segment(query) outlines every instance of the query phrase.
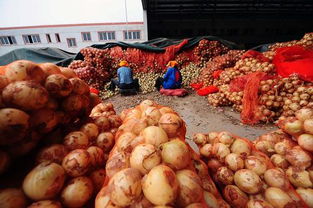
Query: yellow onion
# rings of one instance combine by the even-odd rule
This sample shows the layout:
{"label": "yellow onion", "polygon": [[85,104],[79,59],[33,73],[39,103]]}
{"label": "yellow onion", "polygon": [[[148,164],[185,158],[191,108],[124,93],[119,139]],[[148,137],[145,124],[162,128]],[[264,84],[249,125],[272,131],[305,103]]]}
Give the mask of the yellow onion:
{"label": "yellow onion", "polygon": [[288,118],[285,120],[284,121],[281,127],[283,130],[285,132],[293,136],[295,136],[300,135],[303,131],[303,122],[295,118],[291,117],[292,118]]}
{"label": "yellow onion", "polygon": [[[148,208],[153,207],[153,205],[143,194],[142,192],[140,197],[136,202],[129,206],[129,208]],[[163,207],[162,205],[161,207]]]}
{"label": "yellow onion", "polygon": [[313,152],[313,135],[311,134],[301,134],[297,139],[299,146],[303,148],[303,149],[308,151]]}
{"label": "yellow onion", "polygon": [[185,143],[179,139],[174,139],[170,141],[165,143],[160,147],[161,149],[161,155],[163,163],[175,170],[179,170],[184,168],[188,166],[189,165],[191,160],[191,156],[190,151],[186,143]]}
{"label": "yellow onion", "polygon": [[299,188],[295,190],[297,191],[296,192],[300,195],[303,200],[308,206],[309,208],[313,208],[313,189],[311,188],[306,188],[308,189],[303,188]]}
{"label": "yellow onion", "polygon": [[5,74],[6,76],[9,80],[11,82],[26,80],[33,80],[37,82],[41,82],[46,78],[46,74],[45,73],[40,66],[30,61],[26,60],[19,60],[11,63],[6,66]]}
{"label": "yellow onion", "polygon": [[51,199],[55,197],[59,193],[63,186],[65,178],[65,172],[61,165],[54,163],[45,162],[40,164],[28,173],[23,182],[23,190],[26,195],[33,200],[40,200]]}
{"label": "yellow onion", "polygon": [[38,129],[38,132],[43,133],[47,133],[51,131],[55,128],[58,123],[58,118],[56,113],[54,110],[46,108],[43,108],[36,111],[31,114],[30,123],[32,128],[37,129]]}
{"label": "yellow onion", "polygon": [[303,170],[297,167],[289,167],[286,172],[286,174],[289,180],[293,185],[297,187],[308,188],[312,188],[313,186],[313,184],[311,180],[310,179],[309,172],[305,170]]}
{"label": "yellow onion", "polygon": [[202,156],[209,157],[212,153],[212,144],[204,144],[199,150],[199,151]]}
{"label": "yellow onion", "polygon": [[65,157],[63,160],[62,165],[65,170],[67,174],[73,177],[81,176],[88,172],[89,169],[91,164],[91,158],[87,150],[81,149],[77,149],[72,151],[67,155]]}
{"label": "yellow onion", "polygon": [[312,161],[310,154],[302,149],[300,146],[296,146],[291,149],[287,150],[286,154],[286,158],[291,165],[297,167],[305,169],[306,168],[310,166],[311,166],[311,159]]}
{"label": "yellow onion", "polygon": [[224,144],[229,147],[232,143],[233,143],[234,139],[231,133],[224,131],[225,132],[220,132],[217,137],[219,142]]}
{"label": "yellow onion", "polygon": [[87,151],[88,152],[90,156],[91,164],[94,168],[101,167],[103,167],[105,164],[105,160],[104,153],[102,149],[96,146],[92,146],[88,148]]}
{"label": "yellow onion", "polygon": [[215,196],[211,193],[206,191],[204,191],[203,197],[204,195],[204,200],[207,206],[211,208],[220,208],[219,203]]}
{"label": "yellow onion", "polygon": [[123,208],[119,206],[118,206],[114,204],[113,203],[110,198],[110,191],[109,191],[107,186],[104,186],[97,195],[95,201],[95,208]]}
{"label": "yellow onion", "polygon": [[104,152],[109,152],[112,148],[115,142],[114,135],[110,132],[103,132],[99,134],[96,141],[97,146],[101,148]]}
{"label": "yellow onion", "polygon": [[45,87],[51,95],[58,97],[63,97],[67,96],[72,92],[73,88],[73,86],[69,79],[67,79],[64,75],[60,74],[52,74],[47,77],[45,81]]}
{"label": "yellow onion", "polygon": [[66,147],[71,150],[78,149],[85,149],[87,148],[89,144],[89,140],[87,135],[81,131],[75,131],[66,135],[63,142]]}
{"label": "yellow onion", "polygon": [[159,126],[167,133],[168,137],[172,138],[173,137],[177,136],[181,127],[183,126],[183,122],[181,118],[177,115],[173,113],[167,113],[162,115],[159,121]]}
{"label": "yellow onion", "polygon": [[215,176],[216,180],[221,183],[225,185],[228,185],[233,184],[234,177],[234,173],[229,169],[226,167],[221,167],[219,168],[218,168],[216,173]]}
{"label": "yellow onion", "polygon": [[119,117],[121,116],[115,115],[110,115],[108,118],[111,128],[119,128],[121,126],[122,122],[121,118]]}
{"label": "yellow onion", "polygon": [[14,158],[23,156],[27,154],[33,149],[35,148],[41,138],[41,135],[34,131],[30,131],[25,137],[23,140],[18,143],[18,145],[12,145],[6,148],[7,151],[13,159]]}
{"label": "yellow onion", "polygon": [[236,186],[232,185],[228,185],[224,188],[223,192],[223,195],[226,201],[233,207],[237,208],[246,207],[246,203],[247,204],[249,199],[247,195],[243,192]]}
{"label": "yellow onion", "polygon": [[246,156],[250,155],[251,151],[251,148],[249,144],[244,140],[240,139],[236,139],[231,146],[231,148],[230,149],[232,153],[237,153],[235,154]]}
{"label": "yellow onion", "polygon": [[142,190],[141,185],[141,174],[137,169],[131,168],[127,168],[116,173],[110,180],[108,185],[110,192],[111,201],[115,204],[122,207],[131,205],[133,203],[139,198]]}
{"label": "yellow onion", "polygon": [[103,185],[105,181],[106,177],[106,173],[105,169],[98,169],[94,171],[89,175],[89,177],[92,181],[94,186],[95,192],[99,192]]}
{"label": "yellow onion", "polygon": [[271,159],[271,161],[274,165],[274,166],[279,168],[286,169],[289,167],[289,163],[283,155],[275,154],[273,155],[272,155],[270,159]]}
{"label": "yellow onion", "polygon": [[237,170],[245,168],[244,167],[244,159],[243,161],[242,157],[235,153],[232,153],[228,154],[225,158],[225,163],[229,169],[230,169],[234,171],[238,171]]}
{"label": "yellow onion", "polygon": [[303,126],[305,133],[312,134],[313,134],[313,118],[305,120]]}
{"label": "yellow onion", "polygon": [[94,118],[94,122],[98,127],[100,132],[102,131],[106,131],[110,129],[110,123],[107,117],[103,116],[99,116],[99,117]]}
{"label": "yellow onion", "polygon": [[270,155],[274,153],[275,152],[274,148],[274,144],[268,141],[262,140],[264,141],[257,141],[255,144],[256,149],[268,155]]}
{"label": "yellow onion", "polygon": [[190,170],[181,170],[176,172],[176,176],[179,186],[179,190],[176,202],[177,202],[179,206],[184,207],[192,203],[199,202],[202,198],[203,192],[201,180],[198,175],[194,172]]}
{"label": "yellow onion", "polygon": [[143,112],[149,107],[155,106],[156,104],[154,101],[150,100],[146,100],[142,101],[139,105],[140,110]]}
{"label": "yellow onion", "polygon": [[282,190],[278,188],[274,187],[271,187],[265,190],[265,198],[273,207],[278,208],[283,208],[287,207],[291,205],[295,205],[290,197]]}
{"label": "yellow onion", "polygon": [[52,63],[40,63],[42,64],[38,64],[43,71],[45,72],[46,76],[48,76],[52,74],[61,74],[61,72],[60,68],[56,65]]}
{"label": "yellow onion", "polygon": [[128,120],[135,119],[139,119],[141,118],[141,114],[142,114],[141,110],[134,108],[135,109],[130,109],[127,113],[124,119],[123,118],[123,122],[127,122]]}
{"label": "yellow onion", "polygon": [[145,140],[145,143],[151,144],[157,147],[162,144],[168,141],[168,137],[166,133],[162,128],[155,126],[150,126],[146,128],[141,132],[141,136],[143,136]]}
{"label": "yellow onion", "polygon": [[203,208],[203,204],[199,203],[194,203],[190,204],[187,206],[185,207],[188,208]]}
{"label": "yellow onion", "polygon": [[11,188],[6,188],[8,189],[4,189],[0,190],[0,207],[3,208],[25,208],[26,206],[27,200],[23,192],[19,189]]}
{"label": "yellow onion", "polygon": [[258,199],[250,199],[248,203],[247,204],[246,208],[275,208],[272,205],[264,200]]}
{"label": "yellow onion", "polygon": [[259,193],[262,189],[263,184],[261,180],[258,175],[254,172],[250,170],[246,169],[237,170],[234,176],[234,181],[237,186],[243,191],[246,193],[251,194],[255,194]]}
{"label": "yellow onion", "polygon": [[212,151],[212,155],[217,158],[220,162],[224,162],[225,158],[229,153],[230,155],[230,151],[229,149],[225,144],[221,143],[215,143],[213,146]]}
{"label": "yellow onion", "polygon": [[142,174],[146,174],[147,173],[154,167],[160,164],[161,162],[161,157],[154,146],[150,144],[140,144],[134,148],[130,156],[130,166],[139,170]]}
{"label": "yellow onion", "polygon": [[131,152],[133,148],[131,144],[132,140],[134,140],[136,136],[136,135],[130,132],[126,132],[124,133],[117,138],[117,143],[116,141],[115,147],[116,147],[118,151],[124,152],[131,153]]}
{"label": "yellow onion", "polygon": [[272,169],[268,169],[264,174],[264,179],[267,185],[272,186],[270,187],[284,188],[288,185],[288,181],[286,179],[285,174],[283,170],[278,168],[274,168]]}
{"label": "yellow onion", "polygon": [[129,155],[123,152],[117,152],[117,153],[113,155],[107,160],[106,167],[106,173],[108,177],[112,177],[113,175],[123,169],[128,168],[130,167],[129,160]]}
{"label": "yellow onion", "polygon": [[292,149],[294,145],[293,144],[293,143],[288,140],[284,140],[281,142],[279,142],[275,144],[274,148],[276,153],[280,154],[281,155],[285,155],[287,151],[287,150]]}
{"label": "yellow onion", "polygon": [[300,120],[301,121],[305,121],[305,120],[313,118],[313,110],[309,108],[303,108],[299,110],[295,113],[296,118]]}
{"label": "yellow onion", "polygon": [[3,75],[0,75],[0,90],[1,90],[9,84],[9,81],[7,77]]}
{"label": "yellow onion", "polygon": [[7,145],[12,144],[21,140],[26,134],[29,127],[29,115],[23,111],[13,108],[3,108],[1,109],[0,110],[0,145]]}
{"label": "yellow onion", "polygon": [[73,69],[66,67],[60,67],[61,73],[66,77],[69,79],[72,78],[77,77],[77,76],[73,70]]}
{"label": "yellow onion", "polygon": [[51,200],[42,200],[44,201],[40,201],[32,203],[31,205],[26,208],[62,208],[62,206],[60,202]]}
{"label": "yellow onion", "polygon": [[70,79],[69,79],[73,87],[73,92],[77,94],[82,94],[80,95],[85,94],[90,92],[89,87],[87,83],[82,80],[78,78],[72,78]]}
{"label": "yellow onion", "polygon": [[147,126],[148,128],[148,123],[146,119],[129,119],[129,120],[123,123],[119,128],[120,131],[125,132],[131,132],[137,135],[139,135],[142,130],[144,130]]}
{"label": "yellow onion", "polygon": [[223,166],[221,162],[218,162],[220,161],[214,158],[213,158],[209,160],[207,164],[209,171],[212,171],[213,173],[217,173],[216,172],[218,169],[219,168]]}
{"label": "yellow onion", "polygon": [[92,181],[87,177],[78,177],[71,179],[68,183],[64,188],[61,194],[61,199],[63,204],[67,207],[71,208],[82,207],[91,199],[93,192],[94,187],[93,186]]}
{"label": "yellow onion", "polygon": [[253,156],[248,156],[245,160],[245,168],[251,170],[255,172],[256,174],[261,175],[265,172],[267,168],[266,163],[265,163],[258,158],[259,157]]}
{"label": "yellow onion", "polygon": [[175,113],[174,110],[169,107],[161,107],[159,110],[162,115],[166,113]]}
{"label": "yellow onion", "polygon": [[141,136],[136,136],[131,142],[131,146],[133,150],[137,145],[145,143],[145,139]]}
{"label": "yellow onion", "polygon": [[220,132],[210,132],[208,135],[208,142],[211,144],[215,143],[215,139],[216,140],[219,133]]}
{"label": "yellow onion", "polygon": [[99,130],[97,125],[93,123],[86,123],[88,124],[84,124],[80,129],[81,133],[82,132],[88,137],[91,144],[94,144],[96,139],[97,139],[99,132]]}
{"label": "yellow onion", "polygon": [[176,198],[178,194],[179,186],[175,173],[172,169],[167,166],[163,165],[160,165],[155,167],[143,178],[142,185],[143,192],[146,198],[151,202],[156,205],[165,205],[173,203]]}
{"label": "yellow onion", "polygon": [[5,172],[8,168],[10,164],[11,160],[9,154],[5,152],[0,150],[0,175]]}
{"label": "yellow onion", "polygon": [[60,164],[61,164],[64,158],[68,153],[68,151],[66,147],[64,145],[60,144],[55,144],[50,146],[49,146],[41,150],[37,156],[36,162],[37,161],[38,163],[45,162],[54,162]]}
{"label": "yellow onion", "polygon": [[144,111],[143,112],[141,116],[142,118],[147,120],[149,126],[153,125],[157,125],[159,120],[160,119],[162,115],[158,109],[159,108],[153,107],[149,107]]}
{"label": "yellow onion", "polygon": [[197,133],[193,135],[193,141],[198,145],[204,145],[208,142],[207,135],[201,133]]}

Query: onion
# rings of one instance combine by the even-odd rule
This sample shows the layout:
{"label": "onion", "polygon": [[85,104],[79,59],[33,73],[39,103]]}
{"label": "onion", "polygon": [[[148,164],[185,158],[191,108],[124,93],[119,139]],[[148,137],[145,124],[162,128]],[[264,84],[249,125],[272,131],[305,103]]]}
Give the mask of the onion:
{"label": "onion", "polygon": [[40,85],[40,84],[33,81],[19,81],[11,83],[4,88],[2,92],[2,96],[4,103],[8,105],[9,106],[14,106],[21,109],[26,110],[36,110],[41,108],[45,106],[48,100],[48,94],[47,90]]}
{"label": "onion", "polygon": [[0,190],[0,207],[5,208],[25,208],[27,203],[26,198],[23,192],[19,189],[11,188],[6,188],[8,189],[4,189]]}
{"label": "onion", "polygon": [[73,93],[80,94],[80,95],[89,93],[89,87],[87,83],[82,80],[78,78],[72,78],[68,80],[71,82],[71,83],[73,87]]}
{"label": "onion", "polygon": [[264,174],[265,170],[266,172],[267,167],[265,162],[261,161],[258,157],[254,156],[248,156],[245,161],[245,168],[253,171],[257,174],[260,175]]}
{"label": "onion", "polygon": [[89,96],[90,102],[90,106],[93,107],[102,102],[102,101],[97,94],[93,93],[90,93]]}
{"label": "onion", "polygon": [[177,136],[181,127],[183,127],[183,122],[181,118],[177,115],[173,113],[167,113],[162,115],[159,121],[159,126],[164,129],[164,130],[170,138]]}
{"label": "onion", "polygon": [[149,107],[155,106],[156,104],[154,101],[150,100],[146,100],[142,101],[139,105],[140,110],[143,112]]}
{"label": "onion", "polygon": [[249,144],[244,140],[240,139],[236,139],[231,146],[231,148],[230,149],[232,153],[237,153],[235,154],[246,156],[250,155],[251,151],[251,148]]}
{"label": "onion", "polygon": [[63,168],[59,165],[55,163],[49,163],[45,162],[40,164],[28,173],[23,182],[23,190],[26,195],[33,200],[40,200],[51,199],[55,197],[61,190],[63,186],[65,178],[65,172]]}
{"label": "onion", "polygon": [[296,146],[291,149],[287,150],[286,154],[286,158],[291,165],[297,167],[304,169],[310,166],[311,166],[311,157],[309,153],[304,151],[300,146]]}
{"label": "onion", "polygon": [[220,132],[210,132],[208,135],[208,142],[212,144],[214,143],[217,138],[217,137],[219,133]]}
{"label": "onion", "polygon": [[274,165],[274,166],[279,168],[286,169],[288,168],[290,164],[289,163],[283,155],[275,154],[273,155],[272,155],[270,159],[271,159],[271,161]]}
{"label": "onion", "polygon": [[236,186],[232,185],[228,185],[224,188],[223,193],[223,195],[226,201],[233,207],[237,208],[246,207],[246,203],[247,204],[249,199],[247,195],[243,192]]}
{"label": "onion", "polygon": [[115,142],[114,135],[110,132],[103,132],[99,134],[96,141],[97,146],[101,148],[104,152],[109,152],[112,148]]}
{"label": "onion", "polygon": [[198,145],[204,145],[206,144],[208,139],[207,140],[207,135],[200,133],[196,133],[198,134],[194,134],[193,137],[193,141]]}
{"label": "onion", "polygon": [[65,77],[69,79],[72,78],[77,77],[77,76],[73,70],[69,68],[65,67],[60,67],[61,72]]}
{"label": "onion", "polygon": [[142,190],[141,185],[141,173],[136,169],[132,168],[129,168],[122,170],[115,174],[110,180],[108,185],[110,192],[111,201],[118,206],[125,207],[123,206],[128,206],[135,202],[140,196]]}
{"label": "onion", "polygon": [[136,109],[132,109],[128,112],[127,113],[125,117],[123,120],[123,122],[127,122],[128,120],[135,119],[140,119],[141,117],[142,112],[140,110]]}
{"label": "onion", "polygon": [[56,65],[52,63],[40,63],[42,64],[38,64],[42,70],[43,70],[47,77],[48,76],[52,74],[61,74],[61,72],[60,68]]}
{"label": "onion", "polygon": [[288,185],[288,181],[286,179],[284,171],[278,168],[272,168],[274,169],[269,169],[264,173],[264,177],[266,184],[272,187],[275,187],[284,189]]}
{"label": "onion", "polygon": [[174,139],[170,141],[165,143],[160,147],[161,149],[161,155],[163,163],[175,170],[179,170],[184,168],[188,166],[190,164],[191,160],[191,155],[188,147],[186,143],[185,143],[179,139]]}
{"label": "onion", "polygon": [[264,200],[258,199],[250,199],[248,203],[247,204],[246,208],[275,208],[272,205]]}
{"label": "onion", "polygon": [[140,144],[134,148],[130,156],[130,166],[139,170],[142,174],[146,174],[154,167],[160,164],[161,163],[161,159],[160,154],[159,154],[154,146],[150,144]]}
{"label": "onion", "polygon": [[51,95],[58,97],[63,97],[67,96],[72,92],[73,88],[73,86],[69,79],[67,79],[64,75],[60,74],[52,74],[47,77],[45,81],[45,87]]}
{"label": "onion", "polygon": [[60,144],[55,144],[41,150],[37,156],[36,162],[37,161],[38,163],[47,162],[54,162],[60,164],[61,164],[64,158],[68,153],[68,151],[64,145]]}
{"label": "onion", "polygon": [[250,170],[244,169],[243,169],[236,171],[236,172],[234,176],[234,181],[237,186],[243,191],[249,194],[256,194],[263,190],[262,189],[263,184],[261,180],[258,175],[254,172]]}
{"label": "onion", "polygon": [[297,194],[298,193],[309,208],[313,208],[313,189],[309,188],[305,189],[303,188],[300,188],[296,189]]}
{"label": "onion", "polygon": [[293,185],[297,187],[308,188],[312,188],[313,186],[313,184],[310,179],[309,172],[305,170],[303,170],[297,167],[289,167],[286,172],[286,174],[289,180]]}
{"label": "onion", "polygon": [[0,90],[1,90],[9,84],[9,81],[6,76],[2,75],[0,75]]}
{"label": "onion", "polygon": [[289,140],[284,140],[281,142],[279,142],[274,146],[275,152],[281,155],[285,155],[287,151],[288,150],[293,148],[294,144]]}
{"label": "onion", "polygon": [[303,131],[303,122],[295,118],[287,118],[284,122],[282,126],[283,131],[284,131],[289,134],[293,136],[295,136],[300,135]]}
{"label": "onion", "polygon": [[179,186],[175,173],[172,169],[167,166],[163,165],[160,165],[155,167],[143,178],[142,185],[143,192],[146,198],[151,202],[156,205],[164,205],[173,203],[176,198],[178,194]]}
{"label": "onion", "polygon": [[265,194],[265,198],[273,207],[278,208],[284,208],[290,206],[291,208],[293,204],[295,207],[295,205],[291,198],[282,190],[278,188],[274,187],[269,187],[271,188],[266,189]]}
{"label": "onion", "polygon": [[[139,200],[136,201],[136,202],[129,206],[129,208],[148,208],[153,207],[153,205],[143,194],[143,192],[140,196]],[[156,206],[159,207],[169,207],[167,206]]]}
{"label": "onion", "polygon": [[35,129],[38,129],[38,132],[43,133],[47,133],[51,131],[55,128],[58,123],[58,118],[56,113],[54,110],[46,108],[43,108],[36,111],[31,114],[30,123],[31,127]]}
{"label": "onion", "polygon": [[85,103],[83,98],[82,95],[72,94],[68,95],[63,101],[61,105],[62,105],[62,109],[66,112],[76,112],[82,110],[84,107]]}
{"label": "onion", "polygon": [[218,168],[222,167],[222,163],[220,162],[219,161],[219,160],[213,158],[209,160],[207,164],[208,166],[209,171],[212,171],[210,172],[217,173],[215,172],[219,169]]}
{"label": "onion", "polygon": [[33,80],[37,82],[40,82],[44,80],[46,76],[45,72],[44,72],[40,66],[30,61],[24,60],[19,60],[11,63],[6,66],[5,74],[7,78],[8,78],[10,82],[20,81],[27,80]]}
{"label": "onion", "polygon": [[162,115],[158,109],[159,108],[153,107],[149,107],[144,111],[143,112],[141,118],[142,116],[142,118],[147,120],[149,126],[156,125],[158,124],[158,122]]}
{"label": "onion", "polygon": [[270,155],[274,153],[275,152],[274,148],[274,144],[268,141],[257,141],[255,144],[255,148],[260,151],[268,155]]}
{"label": "onion", "polygon": [[84,124],[80,129],[81,133],[82,132],[88,137],[91,144],[94,144],[96,139],[97,139],[99,132],[99,130],[96,124],[92,123],[86,123],[88,124]]}
{"label": "onion", "polygon": [[9,154],[5,152],[0,150],[0,175],[5,172],[8,168],[10,164],[11,160]]}
{"label": "onion", "polygon": [[303,148],[305,150],[313,152],[313,135],[311,134],[301,134],[297,139],[299,146]]}
{"label": "onion", "polygon": [[88,152],[90,156],[91,164],[94,168],[103,167],[105,164],[105,159],[103,150],[101,148],[94,146],[92,146],[88,148],[87,151]]}
{"label": "onion", "polygon": [[312,134],[313,134],[313,118],[309,119],[308,119],[304,121],[304,125],[303,125],[305,133]]}
{"label": "onion", "polygon": [[32,203],[31,205],[26,208],[62,208],[62,207],[61,203],[57,201],[47,200],[42,200],[44,201],[40,201]]}
{"label": "onion", "polygon": [[121,207],[114,204],[113,203],[110,198],[110,193],[107,186],[104,186],[97,195],[95,201],[95,208],[121,208]]}
{"label": "onion", "polygon": [[231,133],[227,132],[220,132],[217,137],[219,142],[224,144],[229,147],[232,143],[233,143],[234,139]]}
{"label": "onion", "polygon": [[74,178],[68,182],[67,186],[65,186],[61,194],[61,199],[63,204],[67,207],[71,208],[82,207],[91,199],[93,192],[93,185],[91,180],[87,177],[76,177],[78,178]]}
{"label": "onion", "polygon": [[141,136],[143,136],[145,140],[146,143],[151,144],[157,147],[162,144],[168,141],[168,136],[164,130],[162,128],[154,126],[150,126],[146,128],[141,132]]}
{"label": "onion", "polygon": [[66,147],[71,150],[78,149],[86,149],[89,145],[89,140],[86,134],[81,131],[75,131],[66,135],[63,142]]}
{"label": "onion", "polygon": [[206,191],[204,191],[203,197],[204,195],[204,200],[206,204],[209,208],[220,208],[219,203],[215,196],[213,194]]}
{"label": "onion", "polygon": [[146,119],[129,119],[128,121],[123,123],[119,128],[122,132],[131,132],[137,135],[139,135],[141,131],[148,127],[148,123]]}
{"label": "onion", "polygon": [[220,167],[217,171],[215,176],[217,181],[223,183],[221,184],[228,185],[233,184],[234,177],[234,173],[229,169],[226,167]]}
{"label": "onion", "polygon": [[313,118],[313,110],[309,108],[303,108],[299,110],[295,113],[296,118],[303,122],[308,119]]}
{"label": "onion", "polygon": [[168,107],[161,107],[159,110],[162,115],[168,113],[175,113],[174,110]]}
{"label": "onion", "polygon": [[179,206],[184,207],[192,203],[199,202],[201,201],[203,193],[203,190],[201,186],[202,185],[201,180],[198,175],[194,172],[190,170],[181,170],[176,172],[176,176],[179,186],[179,190],[176,202]]}
{"label": "onion", "polygon": [[7,145],[15,143],[21,140],[26,134],[29,127],[29,115],[23,111],[17,109],[11,108],[4,108],[0,109],[0,145]]}
{"label": "onion", "polygon": [[224,162],[225,158],[229,153],[230,155],[230,151],[229,149],[225,144],[221,143],[215,143],[213,146],[212,151],[212,155],[216,157],[220,162]]}
{"label": "onion", "polygon": [[116,173],[123,169],[128,168],[130,167],[129,160],[129,155],[123,152],[117,152],[117,153],[113,155],[107,160],[106,167],[106,173],[108,177],[111,177]]}
{"label": "onion", "polygon": [[184,208],[203,208],[203,204],[199,203],[193,203],[189,205]]}
{"label": "onion", "polygon": [[206,144],[202,146],[199,150],[201,155],[206,156],[204,157],[209,157],[212,153],[212,147],[213,149],[212,144]]}
{"label": "onion", "polygon": [[119,128],[121,126],[122,122],[121,118],[119,117],[121,116],[115,115],[110,115],[108,118],[110,125],[112,128]]}
{"label": "onion", "polygon": [[53,110],[57,110],[59,106],[59,105],[58,101],[54,98],[53,97],[49,97],[47,102],[45,108]]}
{"label": "onion", "polygon": [[229,168],[234,171],[236,171],[240,169],[243,169],[244,167],[244,159],[243,161],[242,157],[235,153],[232,153],[228,154],[225,158],[225,163],[227,166]]}
{"label": "onion", "polygon": [[127,153],[131,153],[133,148],[131,144],[131,141],[135,139],[136,135],[130,132],[125,132],[127,133],[124,133],[117,138],[117,143],[116,141],[115,147],[116,147],[118,151]]}
{"label": "onion", "polygon": [[100,169],[93,171],[89,176],[89,177],[92,181],[94,186],[95,192],[99,192],[103,185],[105,181],[106,177],[106,173],[105,169]]}
{"label": "onion", "polygon": [[103,116],[98,116],[100,117],[96,117],[94,120],[94,122],[98,127],[99,132],[101,132],[106,131],[110,129],[110,123],[107,117]]}
{"label": "onion", "polygon": [[73,177],[81,176],[85,174],[89,170],[91,163],[91,158],[87,150],[81,149],[77,149],[72,151],[63,159],[62,165],[65,170],[67,174]]}
{"label": "onion", "polygon": [[199,175],[201,177],[205,177],[209,174],[208,171],[208,167],[203,161],[199,159],[199,160],[194,159],[193,161],[192,159],[193,165],[197,173],[197,175]]}

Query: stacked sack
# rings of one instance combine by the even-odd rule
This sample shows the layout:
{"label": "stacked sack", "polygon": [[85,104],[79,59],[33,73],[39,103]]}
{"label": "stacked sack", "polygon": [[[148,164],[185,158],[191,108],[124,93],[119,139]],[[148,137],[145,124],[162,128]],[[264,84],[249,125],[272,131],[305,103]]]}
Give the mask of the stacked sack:
{"label": "stacked sack", "polygon": [[64,135],[60,135],[60,139],[55,138],[57,134],[53,134],[54,139],[47,145],[41,148],[36,158],[36,167],[29,171],[23,181],[22,190],[14,188],[8,188],[0,191],[0,207],[24,208],[28,205],[29,208],[56,208],[67,207],[71,208],[80,207],[93,207],[95,195],[99,192],[105,180],[106,176],[105,166],[108,155],[114,144],[114,138],[117,128],[121,125],[122,121],[119,116],[115,113],[112,103],[100,103],[92,109],[90,117],[81,122],[70,127]]}
{"label": "stacked sack", "polygon": [[151,100],[145,100],[134,108],[123,111],[121,115],[123,123],[119,128],[115,137],[116,142],[112,150],[109,155],[106,166],[106,172],[107,178],[103,187],[96,197],[95,208],[112,207],[185,207],[191,208],[200,207],[229,207],[228,203],[222,200],[214,184],[210,178],[206,164],[199,160],[199,156],[195,153],[185,141],[185,136],[186,130],[184,121],[170,108],[158,105]]}
{"label": "stacked sack", "polygon": [[302,207],[310,207],[306,199],[300,197],[298,193],[293,188],[287,177],[288,173],[279,167],[275,167],[268,156],[255,148],[255,147],[249,140],[235,136],[228,132],[212,132],[208,134],[203,134],[199,133],[194,135],[193,139],[198,146],[202,157],[206,159],[210,172],[215,183],[219,187],[223,194],[224,199],[233,207],[243,207],[252,208],[267,207],[271,208]]}

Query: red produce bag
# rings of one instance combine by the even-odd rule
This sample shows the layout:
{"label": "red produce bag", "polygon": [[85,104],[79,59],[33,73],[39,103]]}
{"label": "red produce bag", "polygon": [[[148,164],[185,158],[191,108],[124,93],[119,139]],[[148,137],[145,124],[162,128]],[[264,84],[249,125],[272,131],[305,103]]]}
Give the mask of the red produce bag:
{"label": "red produce bag", "polygon": [[204,88],[200,88],[202,89],[197,90],[197,94],[201,96],[206,96],[206,95],[214,93],[219,91],[219,89],[215,86],[212,85]]}
{"label": "red produce bag", "polygon": [[203,87],[203,83],[193,83],[189,85],[195,90],[197,90]]}
{"label": "red produce bag", "polygon": [[93,93],[98,95],[99,94],[99,90],[98,90],[94,88],[90,87],[90,93]]}
{"label": "red produce bag", "polygon": [[278,74],[283,77],[287,77],[292,74],[298,74],[300,78],[306,81],[313,81],[313,50],[302,48],[304,47],[298,46],[292,46],[290,47],[283,47],[276,50],[276,54],[273,60],[273,62],[275,65]]}
{"label": "red produce bag", "polygon": [[253,50],[249,50],[243,54],[241,58],[241,59],[248,58],[254,58],[262,62],[269,62],[270,60],[261,53]]}
{"label": "red produce bag", "polygon": [[161,94],[169,96],[176,96],[180,97],[184,96],[188,94],[187,90],[183,89],[166,89],[162,88],[160,91]]}

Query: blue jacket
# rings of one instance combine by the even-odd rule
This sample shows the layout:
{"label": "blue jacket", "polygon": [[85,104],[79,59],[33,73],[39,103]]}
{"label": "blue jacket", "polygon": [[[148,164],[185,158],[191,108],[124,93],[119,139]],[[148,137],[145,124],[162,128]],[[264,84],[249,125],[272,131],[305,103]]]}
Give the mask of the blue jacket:
{"label": "blue jacket", "polygon": [[133,83],[133,75],[132,70],[128,67],[120,67],[120,69],[119,67],[117,71],[118,79],[119,83],[122,84],[129,84]]}
{"label": "blue jacket", "polygon": [[181,88],[182,78],[180,71],[177,68],[173,67],[169,67],[167,70],[166,75],[165,73],[164,78],[163,85],[162,83],[163,88],[168,89],[176,89]]}

